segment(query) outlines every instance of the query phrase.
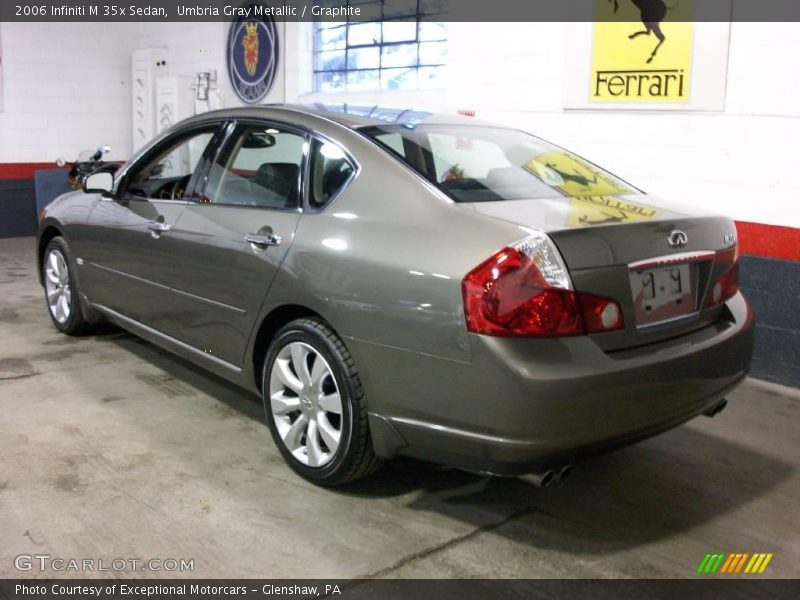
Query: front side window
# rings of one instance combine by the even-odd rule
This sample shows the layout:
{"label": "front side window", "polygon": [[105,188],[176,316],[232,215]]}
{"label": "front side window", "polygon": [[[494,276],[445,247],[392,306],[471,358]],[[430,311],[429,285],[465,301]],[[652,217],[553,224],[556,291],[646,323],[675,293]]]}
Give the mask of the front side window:
{"label": "front side window", "polygon": [[309,195],[309,206],[313,209],[321,208],[333,200],[345,187],[355,172],[355,168],[340,147],[334,144],[314,139],[312,144],[311,155]]}
{"label": "front side window", "polygon": [[189,183],[217,129],[215,124],[214,126],[193,132],[167,144],[157,151],[153,157],[145,160],[144,166],[137,166],[129,176],[126,191],[134,196],[159,199],[182,199]]}
{"label": "front side window", "polygon": [[360,8],[361,14],[360,21],[343,22],[320,22],[315,25],[314,80],[315,91],[323,93],[363,91],[433,89],[443,87],[444,70],[447,59],[447,26],[434,20],[447,8],[447,0],[421,0],[414,2],[391,0],[349,0],[348,4]]}
{"label": "front side window", "polygon": [[450,125],[422,125],[412,128],[390,125],[365,128],[361,131],[375,140],[401,159],[457,202],[472,202],[551,198],[555,196],[583,197],[638,193],[635,188],[593,164],[567,151],[521,131],[493,127]]}
{"label": "front side window", "polygon": [[305,139],[303,135],[277,127],[248,125],[240,127],[220,154],[209,175],[202,201],[208,203],[247,206],[274,209],[291,209],[299,206],[300,196],[300,177]]}

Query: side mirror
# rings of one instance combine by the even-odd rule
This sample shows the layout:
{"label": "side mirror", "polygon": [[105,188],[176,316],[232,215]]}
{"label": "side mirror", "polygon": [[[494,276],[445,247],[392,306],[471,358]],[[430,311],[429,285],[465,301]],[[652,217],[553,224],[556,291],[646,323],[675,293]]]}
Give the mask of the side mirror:
{"label": "side mirror", "polygon": [[90,175],[84,180],[83,189],[84,193],[96,193],[109,194],[113,189],[113,184],[114,178],[112,173],[101,171]]}

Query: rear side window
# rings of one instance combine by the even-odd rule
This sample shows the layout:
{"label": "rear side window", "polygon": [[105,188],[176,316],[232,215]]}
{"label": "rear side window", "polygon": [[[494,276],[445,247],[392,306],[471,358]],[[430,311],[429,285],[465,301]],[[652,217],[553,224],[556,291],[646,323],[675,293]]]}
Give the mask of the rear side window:
{"label": "rear side window", "polygon": [[405,157],[405,150],[403,142],[403,139],[399,133],[382,133],[375,136],[375,138],[387,147],[395,152],[400,156]]}
{"label": "rear side window", "polygon": [[219,156],[209,175],[205,193],[202,201],[208,203],[246,206],[273,209],[292,209],[299,206],[300,190],[300,176],[303,154],[304,136],[291,131],[287,131],[273,127],[253,126],[242,126]]}
{"label": "rear side window", "polygon": [[313,209],[320,209],[332,201],[346,186],[355,172],[355,167],[340,147],[332,143],[314,139],[312,143],[310,158],[309,206]]}

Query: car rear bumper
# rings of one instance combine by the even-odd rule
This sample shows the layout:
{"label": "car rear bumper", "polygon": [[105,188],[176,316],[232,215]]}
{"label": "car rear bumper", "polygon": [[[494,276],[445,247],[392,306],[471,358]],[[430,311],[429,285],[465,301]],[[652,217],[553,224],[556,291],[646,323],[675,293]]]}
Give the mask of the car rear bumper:
{"label": "car rear bumper", "polygon": [[590,338],[582,337],[539,340],[471,336],[473,360],[470,364],[374,349],[367,362],[383,362],[370,367],[369,389],[395,390],[399,379],[404,380],[403,395],[392,391],[377,395],[377,407],[370,401],[371,423],[379,455],[405,454],[474,470],[512,475],[570,463],[581,456],[632,443],[683,423],[715,405],[747,375],[753,346],[753,316],[744,295],[738,294],[728,302],[724,318],[710,326],[664,342],[606,354]]}

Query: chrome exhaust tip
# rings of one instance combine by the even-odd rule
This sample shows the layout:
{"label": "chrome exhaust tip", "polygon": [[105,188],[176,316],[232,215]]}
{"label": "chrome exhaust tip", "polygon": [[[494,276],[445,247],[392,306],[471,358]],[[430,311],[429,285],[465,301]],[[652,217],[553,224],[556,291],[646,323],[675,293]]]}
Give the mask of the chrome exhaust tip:
{"label": "chrome exhaust tip", "polygon": [[573,469],[571,465],[565,465],[558,473],[558,481],[561,482],[565,481],[572,473]]}
{"label": "chrome exhaust tip", "polygon": [[531,473],[526,476],[526,479],[538,487],[543,488],[547,488],[556,481],[556,473],[552,470],[546,470],[546,471]]}
{"label": "chrome exhaust tip", "polygon": [[727,400],[723,399],[712,407],[703,412],[704,415],[708,417],[713,417],[720,413],[725,409],[727,405]]}

